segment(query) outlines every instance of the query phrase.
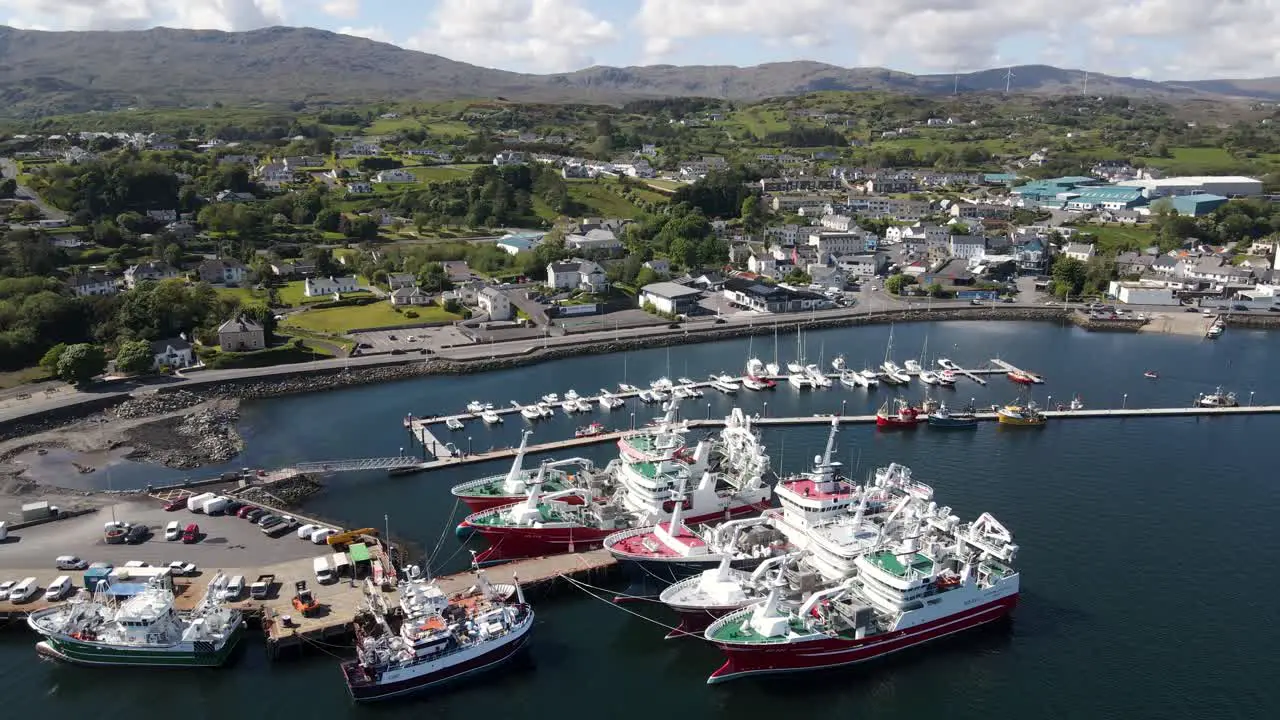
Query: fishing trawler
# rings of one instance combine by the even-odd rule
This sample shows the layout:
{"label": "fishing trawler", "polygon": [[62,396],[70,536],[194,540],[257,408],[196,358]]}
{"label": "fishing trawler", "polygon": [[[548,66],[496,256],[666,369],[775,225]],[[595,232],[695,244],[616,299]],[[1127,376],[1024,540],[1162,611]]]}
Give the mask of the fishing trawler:
{"label": "fishing trawler", "polygon": [[928,505],[920,515],[916,533],[907,533],[856,559],[857,573],[839,585],[810,594],[801,606],[793,610],[782,603],[782,584],[777,582],[764,602],[729,614],[709,624],[703,636],[724,651],[726,662],[709,677],[708,684],[754,675],[841,667],[869,660],[999,620],[1012,612],[1018,600],[1020,575],[1013,565],[1018,548],[1008,530],[987,513],[965,526],[948,509]]}
{"label": "fishing trawler", "polygon": [[[451,488],[451,494],[469,507],[473,513],[517,502],[527,497],[528,487],[541,472],[542,476],[539,482],[550,492],[557,492],[587,481],[585,475],[593,474],[595,470],[593,462],[585,458],[575,458],[544,463],[540,468],[522,468],[528,441],[533,431],[525,431],[511,467],[507,473],[479,478],[456,485]],[[568,496],[566,502],[581,502],[577,496]]]}
{"label": "fishing trawler", "polygon": [[[876,414],[876,424],[878,428],[890,429],[899,428],[912,428],[922,422],[921,411],[900,398],[896,398],[892,400],[887,400],[878,410]],[[895,407],[891,410],[891,402]]]}
{"label": "fishing trawler", "polygon": [[653,422],[652,426],[626,435],[619,439],[617,445],[621,456],[624,460],[632,462],[657,462],[669,459],[685,448],[686,423],[679,420],[679,397],[664,405],[664,415]]}
{"label": "fishing trawler", "polygon": [[943,403],[927,416],[927,423],[931,428],[952,429],[961,429],[976,428],[978,422],[975,410],[971,405],[959,411],[953,412]]}
{"label": "fishing trawler", "polygon": [[[604,499],[590,488],[573,488],[546,494],[535,481],[523,502],[472,514],[458,528],[459,536],[477,532],[491,545],[479,557],[484,563],[588,549],[601,546],[605,538],[617,531],[669,521],[677,504],[671,492],[682,485],[693,487],[680,504],[687,521],[696,524],[759,512],[767,507],[772,491],[764,479],[770,462],[748,417],[736,407],[718,437],[712,436],[700,441],[692,453],[676,452],[670,458],[654,462],[636,462],[623,457],[611,462],[608,469],[619,492]],[[568,495],[581,495],[583,504],[574,506],[562,501]]]}
{"label": "fishing trawler", "polygon": [[476,586],[450,598],[432,581],[418,578],[401,583],[403,620],[394,628],[395,616],[388,611],[381,592],[369,583],[365,587],[367,609],[357,616],[356,629],[357,658],[340,664],[350,696],[358,702],[379,701],[418,692],[495,668],[515,657],[527,645],[534,622],[534,611],[525,600],[517,578],[509,593],[503,586],[493,586],[478,568]]}
{"label": "fishing trawler", "polygon": [[1194,403],[1196,406],[1208,408],[1225,407],[1235,407],[1239,405],[1236,395],[1231,392],[1224,392],[1222,387],[1220,386],[1215,389],[1214,393],[1210,394],[1202,393],[1198,395]]}
{"label": "fishing trawler", "polygon": [[137,594],[119,601],[107,594],[104,582],[91,594],[84,590],[70,601],[32,612],[27,618],[27,624],[44,638],[35,646],[40,654],[62,661],[92,666],[215,667],[225,664],[243,634],[241,611],[225,607],[220,600],[227,583],[227,577],[219,572],[211,579],[205,594],[191,612],[180,612],[175,609],[175,595],[168,580],[154,578]]}
{"label": "fishing trawler", "polygon": [[1047,420],[1046,416],[1042,413],[1033,401],[1029,401],[1024,405],[1012,403],[1000,408],[996,412],[998,422],[1003,425],[1020,426],[1043,426]]}
{"label": "fishing trawler", "polygon": [[798,605],[802,595],[816,586],[811,573],[800,580],[798,573],[798,561],[805,554],[797,552],[765,559],[752,570],[734,569],[728,556],[723,557],[716,567],[670,585],[660,592],[658,600],[676,613],[680,623],[667,634],[667,639],[701,634],[710,623],[722,616],[760,602],[768,597],[770,589],[779,579],[792,578],[786,598]]}

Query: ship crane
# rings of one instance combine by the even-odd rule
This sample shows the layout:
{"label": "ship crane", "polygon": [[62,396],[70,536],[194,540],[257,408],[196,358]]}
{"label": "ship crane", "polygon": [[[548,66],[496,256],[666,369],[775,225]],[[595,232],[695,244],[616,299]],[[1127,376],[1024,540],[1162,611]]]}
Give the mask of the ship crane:
{"label": "ship crane", "polygon": [[1012,542],[1012,534],[989,513],[984,513],[968,527],[968,531],[958,538],[991,556],[1011,563],[1019,547]]}

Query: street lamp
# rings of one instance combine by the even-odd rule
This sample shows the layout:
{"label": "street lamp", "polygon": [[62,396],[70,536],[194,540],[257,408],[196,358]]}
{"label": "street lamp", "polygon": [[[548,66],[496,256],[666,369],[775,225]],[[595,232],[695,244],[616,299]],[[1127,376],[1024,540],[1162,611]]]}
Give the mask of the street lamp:
{"label": "street lamp", "polygon": [[1122,409],[1126,408],[1127,406],[1127,393],[1123,395],[1122,402]]}
{"label": "street lamp", "polygon": [[631,430],[635,431],[635,413],[634,411],[630,413],[630,426]]}
{"label": "street lamp", "polygon": [[1250,395],[1249,404],[1250,408],[1253,404],[1253,402],[1255,391],[1250,391]]}
{"label": "street lamp", "polygon": [[1052,396],[1048,394],[1046,401],[1046,409],[1052,409]]}
{"label": "street lamp", "polygon": [[768,403],[766,400],[763,404],[763,416],[767,418],[768,416]]}
{"label": "street lamp", "polygon": [[707,410],[706,419],[709,421],[710,416],[711,412],[711,404],[712,403],[708,402],[706,408],[707,406]]}
{"label": "street lamp", "polygon": [[846,412],[847,400],[842,400],[841,405],[841,415],[842,417],[846,416]]}
{"label": "street lamp", "polygon": [[467,442],[467,450],[466,455],[469,456],[471,455],[472,441],[472,437],[468,435]]}

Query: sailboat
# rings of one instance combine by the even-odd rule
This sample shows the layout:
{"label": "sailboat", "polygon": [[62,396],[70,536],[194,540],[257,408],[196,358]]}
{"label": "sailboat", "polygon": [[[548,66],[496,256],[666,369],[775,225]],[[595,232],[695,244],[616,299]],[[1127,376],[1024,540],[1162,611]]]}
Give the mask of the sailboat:
{"label": "sailboat", "polygon": [[778,358],[778,328],[775,322],[774,335],[774,357],[773,362],[766,365],[765,368],[770,377],[776,377],[781,375],[781,367]]}
{"label": "sailboat", "polygon": [[885,359],[881,366],[884,371],[883,379],[885,383],[891,385],[904,385],[910,383],[910,376],[903,371],[897,364],[890,359],[892,351],[893,335],[893,326],[891,325],[889,337],[886,349]]}

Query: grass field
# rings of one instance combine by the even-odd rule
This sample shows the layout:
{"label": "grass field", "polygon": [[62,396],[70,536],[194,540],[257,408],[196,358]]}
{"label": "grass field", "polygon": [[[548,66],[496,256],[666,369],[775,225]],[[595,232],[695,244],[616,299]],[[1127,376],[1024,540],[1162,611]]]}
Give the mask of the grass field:
{"label": "grass field", "polygon": [[43,368],[37,366],[9,372],[0,372],[0,389],[12,388],[20,385],[39,382],[51,379]]}
{"label": "grass field", "polygon": [[417,129],[421,127],[421,123],[415,118],[411,117],[401,117],[390,119],[379,119],[373,122],[364,132],[365,135],[388,135],[401,131]]}
{"label": "grass field", "polygon": [[218,295],[228,297],[235,297],[240,299],[242,305],[246,305],[260,302],[264,300],[266,296],[265,292],[259,291],[244,287],[236,288],[216,287],[215,290]]}
{"label": "grass field", "polygon": [[451,120],[424,120],[422,124],[425,129],[430,133],[445,136],[463,136],[470,135],[473,131],[471,127],[463,122]]}
{"label": "grass field", "polygon": [[1224,149],[1216,147],[1170,147],[1170,157],[1148,157],[1142,158],[1148,165],[1164,170],[1169,173],[1182,175],[1215,174],[1228,174],[1240,172],[1248,172],[1255,164],[1237,159]]}
{"label": "grass field", "polygon": [[437,166],[411,167],[405,168],[421,181],[425,183],[440,182],[466,178],[470,176],[479,165],[465,165],[461,166]]}
{"label": "grass field", "polygon": [[1077,228],[1079,232],[1092,234],[1096,239],[1099,254],[1108,255],[1116,252],[1137,251],[1150,246],[1155,243],[1155,232],[1149,228],[1117,225],[1099,226],[1090,225]]}
{"label": "grass field", "polygon": [[283,324],[284,328],[296,327],[319,333],[338,333],[361,328],[373,328],[422,323],[449,321],[460,319],[459,315],[447,312],[443,308],[432,306],[416,307],[406,312],[417,312],[418,318],[409,317],[405,314],[396,312],[388,302],[379,302],[367,305],[309,310],[290,316]]}
{"label": "grass field", "polygon": [[648,179],[641,181],[653,186],[662,188],[673,191],[687,184],[679,181],[660,179]]}
{"label": "grass field", "polygon": [[568,181],[568,194],[574,200],[586,206],[591,210],[588,214],[606,217],[633,217],[640,212],[636,206],[618,195],[606,185],[584,179],[584,181]]}

